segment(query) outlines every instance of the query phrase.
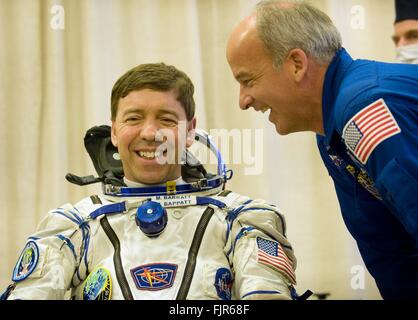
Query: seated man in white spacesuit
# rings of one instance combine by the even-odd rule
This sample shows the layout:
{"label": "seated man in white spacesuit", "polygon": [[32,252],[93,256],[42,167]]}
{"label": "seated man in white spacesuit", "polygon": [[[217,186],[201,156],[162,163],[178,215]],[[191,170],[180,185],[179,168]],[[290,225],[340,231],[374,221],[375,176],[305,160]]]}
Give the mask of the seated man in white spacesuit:
{"label": "seated man in white spacesuit", "polygon": [[[289,299],[297,297],[294,289],[296,260],[292,248],[285,235],[285,220],[278,208],[262,200],[256,200],[225,190],[225,184],[229,177],[219,153],[206,135],[197,130],[194,115],[193,85],[187,75],[173,67],[160,63],[139,65],[126,73],[113,86],[111,101],[112,127],[104,126],[91,128],[86,135],[84,144],[100,177],[67,175],[69,181],[82,185],[100,181],[103,185],[103,194],[85,198],[75,205],[67,204],[49,212],[33,235],[29,237],[13,271],[12,283],[2,295],[3,299],[180,299]],[[209,174],[187,148],[197,140],[207,145],[218,157],[218,174]],[[176,160],[179,154],[182,161]]]}

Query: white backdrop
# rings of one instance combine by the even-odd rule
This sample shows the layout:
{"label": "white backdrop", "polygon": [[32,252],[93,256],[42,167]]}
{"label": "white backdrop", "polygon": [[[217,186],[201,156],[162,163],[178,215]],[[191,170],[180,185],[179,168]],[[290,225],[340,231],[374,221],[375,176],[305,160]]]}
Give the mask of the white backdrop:
{"label": "white backdrop", "polygon": [[[231,75],[225,57],[225,45],[229,32],[238,21],[251,11],[257,1],[246,0],[0,0],[0,147],[2,151],[0,159],[0,231],[2,238],[0,245],[0,289],[9,284],[13,267],[28,235],[34,231],[39,220],[51,209],[67,202],[74,202],[85,196],[99,192],[100,187],[75,187],[64,180],[65,173],[90,174],[95,171],[83,146],[83,137],[86,130],[94,125],[110,123],[110,91],[117,78],[130,68],[141,63],[162,61],[176,66],[187,73],[195,83],[198,126],[205,129],[249,129],[254,139],[256,129],[263,129],[262,159],[263,169],[256,176],[245,174],[246,164],[231,166],[235,173],[228,188],[253,197],[269,199],[280,207],[287,217],[288,235],[298,258],[298,291],[330,292],[329,299],[380,299],[375,284],[365,269],[354,242],[343,223],[332,184],[320,160],[313,134],[305,133],[279,137],[265,116],[238,110],[238,87]],[[345,47],[356,57],[388,61],[393,61],[394,51],[390,38],[394,16],[393,0],[317,0],[311,2],[330,14],[342,34]]]}

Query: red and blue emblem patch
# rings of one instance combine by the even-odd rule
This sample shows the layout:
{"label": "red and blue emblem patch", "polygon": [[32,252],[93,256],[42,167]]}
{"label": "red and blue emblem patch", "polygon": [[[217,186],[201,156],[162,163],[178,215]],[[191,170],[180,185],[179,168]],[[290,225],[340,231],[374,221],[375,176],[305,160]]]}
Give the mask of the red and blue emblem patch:
{"label": "red and blue emblem patch", "polygon": [[139,266],[131,270],[131,273],[138,290],[162,290],[170,287],[173,285],[177,270],[178,266],[174,264],[162,263],[153,263],[155,264],[150,264]]}

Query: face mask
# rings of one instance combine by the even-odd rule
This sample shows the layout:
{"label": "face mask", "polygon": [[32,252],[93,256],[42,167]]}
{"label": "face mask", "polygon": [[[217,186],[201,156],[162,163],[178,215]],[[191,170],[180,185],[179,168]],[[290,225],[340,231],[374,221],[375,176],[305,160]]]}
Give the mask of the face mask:
{"label": "face mask", "polygon": [[397,48],[396,49],[397,53],[397,57],[396,58],[399,63],[414,64],[418,64],[418,45],[407,45],[409,46],[405,46]]}

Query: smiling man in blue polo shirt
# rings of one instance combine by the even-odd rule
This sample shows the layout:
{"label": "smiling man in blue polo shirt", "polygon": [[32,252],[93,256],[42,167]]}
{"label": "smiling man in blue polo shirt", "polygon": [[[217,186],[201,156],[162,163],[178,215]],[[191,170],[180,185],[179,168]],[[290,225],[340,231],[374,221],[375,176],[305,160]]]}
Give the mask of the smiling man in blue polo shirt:
{"label": "smiling man in blue polo shirt", "polygon": [[360,252],[369,271],[375,279],[383,298],[388,299],[418,298],[418,66],[381,63],[363,60],[353,60],[343,47],[340,34],[327,15],[307,3],[291,1],[264,1],[258,4],[255,11],[238,24],[231,34],[227,48],[227,58],[234,76],[240,84],[239,106],[244,110],[252,107],[257,111],[270,111],[269,119],[276,127],[277,132],[282,135],[303,131],[312,131],[316,133],[318,146],[323,161],[334,182],[345,224],[357,242]]}

